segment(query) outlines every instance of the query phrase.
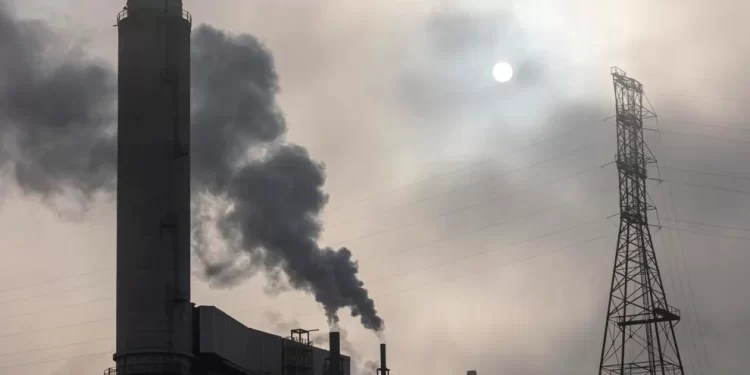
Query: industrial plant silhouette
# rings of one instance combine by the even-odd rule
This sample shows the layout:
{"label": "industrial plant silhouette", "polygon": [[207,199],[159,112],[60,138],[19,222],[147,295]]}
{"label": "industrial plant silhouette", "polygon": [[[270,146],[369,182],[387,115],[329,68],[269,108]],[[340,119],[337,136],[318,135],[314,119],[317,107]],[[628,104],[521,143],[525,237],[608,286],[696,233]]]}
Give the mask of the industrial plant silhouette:
{"label": "industrial plant silhouette", "polygon": [[105,371],[105,375],[189,374],[350,375],[350,358],[340,354],[340,333],[330,332],[330,351],[312,346],[309,330],[295,329],[286,338],[248,328],[214,306],[196,306],[191,301],[190,283],[191,239],[190,183],[191,65],[191,16],[183,7],[181,0],[130,0],[117,17],[119,40],[117,211],[117,259],[116,366]]}
{"label": "industrial plant silhouette", "polygon": [[[314,346],[309,334],[314,330],[295,329],[283,337],[246,327],[214,306],[197,306],[191,302],[190,278],[191,248],[191,15],[184,8],[181,0],[130,0],[117,17],[119,45],[117,204],[117,253],[116,366],[105,371],[105,375],[351,375],[351,358],[341,354],[340,334],[334,330],[330,332],[329,351]],[[648,155],[643,136],[643,120],[654,114],[643,106],[643,85],[618,69],[612,69],[615,90],[618,143],[616,163],[620,182],[620,225],[599,374],[683,374],[683,368],[673,328],[680,318],[679,311],[668,304],[652,243],[648,215],[653,206],[648,203],[646,191],[647,165],[655,160]],[[389,375],[386,359],[386,345],[380,345],[381,363],[376,375]]]}

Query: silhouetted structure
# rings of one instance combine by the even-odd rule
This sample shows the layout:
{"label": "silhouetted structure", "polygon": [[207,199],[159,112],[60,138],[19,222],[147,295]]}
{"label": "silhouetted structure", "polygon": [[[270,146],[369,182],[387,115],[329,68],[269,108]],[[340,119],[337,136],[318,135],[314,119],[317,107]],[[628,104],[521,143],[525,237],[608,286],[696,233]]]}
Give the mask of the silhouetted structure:
{"label": "silhouetted structure", "polygon": [[657,161],[647,150],[643,135],[643,119],[656,117],[654,113],[643,105],[643,87],[640,82],[627,76],[625,72],[615,67],[612,71],[616,103],[617,149],[616,163],[619,175],[620,197],[620,224],[600,365],[599,374],[683,374],[683,368],[673,327],[680,321],[679,311],[668,305],[653,245],[648,218],[648,212],[656,208],[648,203],[646,191],[647,166]]}
{"label": "silhouetted structure", "polygon": [[284,375],[311,375],[313,372],[313,364],[312,355],[313,343],[310,339],[310,333],[318,330],[305,330],[300,328],[291,330],[291,333],[284,345]]}
{"label": "silhouetted structure", "polygon": [[386,344],[381,342],[380,347],[380,368],[377,369],[377,375],[389,375],[390,371],[391,370],[387,367],[386,348]]}
{"label": "silhouetted structure", "polygon": [[325,360],[322,373],[325,375],[346,375],[347,373],[344,366],[344,362],[342,359],[340,349],[341,346],[340,341],[340,332],[331,331],[329,335],[329,356]]}
{"label": "silhouetted structure", "polygon": [[119,39],[118,94],[117,244],[116,329],[116,351],[117,375],[142,374],[190,374],[193,351],[193,307],[190,301],[190,198],[190,89],[191,17],[183,8],[181,0],[127,0],[127,7],[116,16]]}
{"label": "silhouetted structure", "polygon": [[[127,6],[116,16],[119,33],[118,114],[116,344],[115,367],[105,370],[104,375],[320,375],[328,351],[313,347],[307,330],[294,330],[291,337],[286,338],[251,329],[211,305],[195,307],[190,298],[190,219],[190,135],[191,15],[183,9],[182,0],[127,0]],[[350,358],[338,354],[342,375],[349,372]]]}

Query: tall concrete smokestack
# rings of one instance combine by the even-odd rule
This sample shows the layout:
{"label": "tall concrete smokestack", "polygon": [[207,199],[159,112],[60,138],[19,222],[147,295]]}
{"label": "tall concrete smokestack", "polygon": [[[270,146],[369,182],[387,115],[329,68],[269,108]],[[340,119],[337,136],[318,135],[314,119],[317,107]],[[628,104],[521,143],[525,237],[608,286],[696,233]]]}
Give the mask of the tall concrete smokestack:
{"label": "tall concrete smokestack", "polygon": [[127,0],[127,6],[117,16],[119,44],[117,215],[117,268],[116,351],[117,375],[172,374],[190,374],[192,346],[192,307],[190,301],[190,161],[188,153],[190,142],[190,71],[191,21],[180,0]]}
{"label": "tall concrete smokestack", "polygon": [[386,354],[386,344],[381,342],[380,347],[380,361],[381,363],[380,374],[384,375],[388,374],[389,371],[387,367]]}
{"label": "tall concrete smokestack", "polygon": [[340,332],[330,332],[329,337],[329,348],[330,370],[330,375],[341,375],[341,366],[340,343]]}

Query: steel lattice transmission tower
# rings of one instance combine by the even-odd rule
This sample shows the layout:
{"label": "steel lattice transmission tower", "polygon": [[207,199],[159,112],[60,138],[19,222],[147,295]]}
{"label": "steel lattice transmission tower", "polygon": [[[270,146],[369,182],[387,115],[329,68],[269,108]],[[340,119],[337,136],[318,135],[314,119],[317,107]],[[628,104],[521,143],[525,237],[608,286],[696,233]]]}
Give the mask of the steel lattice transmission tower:
{"label": "steel lattice transmission tower", "polygon": [[643,105],[643,85],[618,68],[612,68],[616,106],[617,148],[616,163],[619,175],[620,225],[599,371],[599,375],[620,374],[683,374],[683,367],[673,327],[680,321],[679,311],[668,305],[653,245],[647,213],[656,208],[647,200],[646,185],[648,165],[657,162],[645,144],[643,133],[643,120],[656,117],[654,112]]}

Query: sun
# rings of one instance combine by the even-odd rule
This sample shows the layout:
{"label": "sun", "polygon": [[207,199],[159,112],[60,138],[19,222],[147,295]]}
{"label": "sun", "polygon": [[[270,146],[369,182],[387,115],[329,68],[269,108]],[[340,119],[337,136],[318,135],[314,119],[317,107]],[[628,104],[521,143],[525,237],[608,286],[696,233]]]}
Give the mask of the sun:
{"label": "sun", "polygon": [[498,62],[493,66],[492,74],[495,80],[502,83],[510,81],[513,75],[513,69],[511,65],[506,62]]}

